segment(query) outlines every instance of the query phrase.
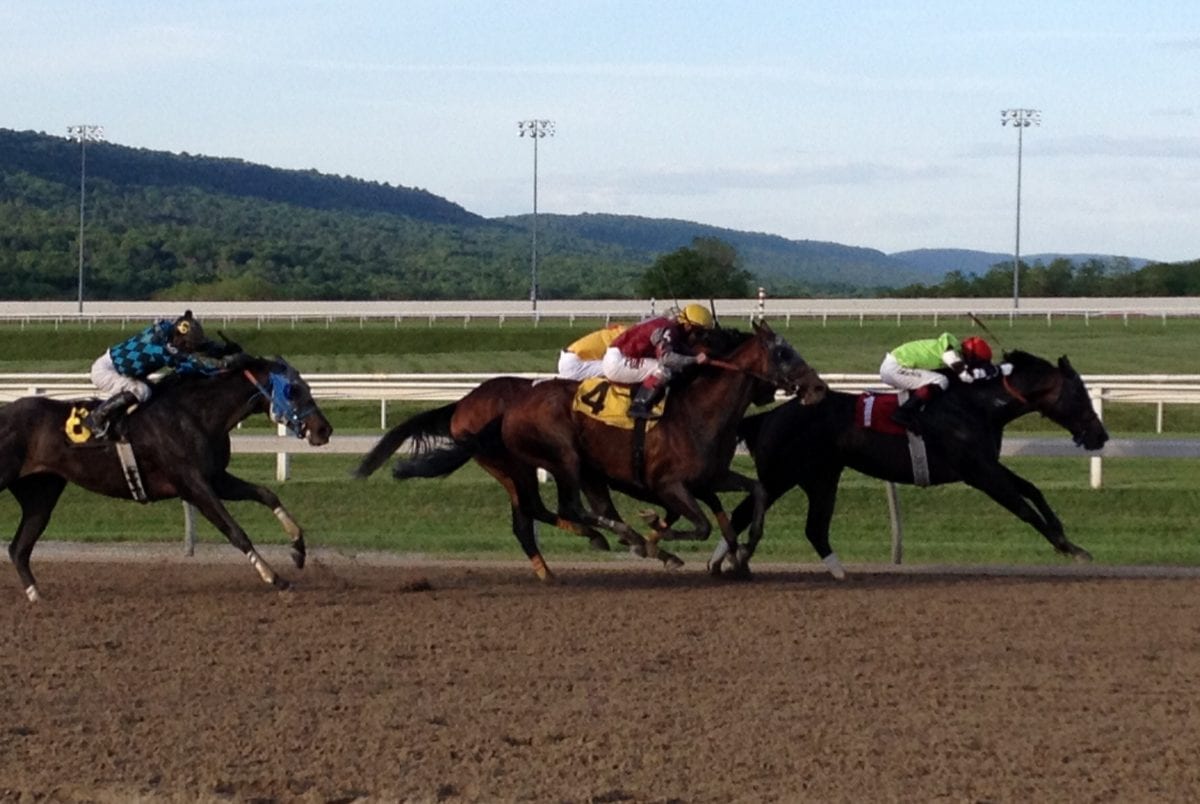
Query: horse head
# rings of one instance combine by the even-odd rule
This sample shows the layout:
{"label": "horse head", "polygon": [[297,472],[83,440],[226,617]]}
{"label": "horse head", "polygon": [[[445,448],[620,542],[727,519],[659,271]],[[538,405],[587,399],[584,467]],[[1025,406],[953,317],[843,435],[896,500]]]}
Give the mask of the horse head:
{"label": "horse head", "polygon": [[761,346],[763,354],[759,372],[773,386],[797,397],[802,405],[815,404],[823,399],[828,389],[827,385],[792,346],[783,338],[774,332],[765,321],[755,321],[753,325],[756,340]]}
{"label": "horse head", "polygon": [[313,398],[310,387],[297,370],[281,357],[270,360],[250,357],[239,367],[264,399],[268,414],[273,421],[283,426],[297,438],[307,438],[309,445],[320,446],[328,443],[333,428]]}
{"label": "horse head", "polygon": [[1075,370],[1065,355],[1059,358],[1057,365],[1027,353],[1016,351],[1005,353],[1005,360],[1013,365],[1012,375],[1005,378],[1005,386],[1009,393],[1026,402],[1031,407],[1072,434],[1075,443],[1089,450],[1098,450],[1107,442],[1109,435],[1093,406],[1089,393],[1082,378]]}

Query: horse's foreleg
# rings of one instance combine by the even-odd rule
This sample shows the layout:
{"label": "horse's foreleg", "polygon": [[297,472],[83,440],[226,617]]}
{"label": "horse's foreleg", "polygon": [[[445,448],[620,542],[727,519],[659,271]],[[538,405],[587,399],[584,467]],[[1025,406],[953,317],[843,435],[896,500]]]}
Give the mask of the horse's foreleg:
{"label": "horse's foreleg", "polygon": [[245,500],[256,501],[269,508],[281,524],[291,543],[291,557],[296,568],[303,568],[306,560],[306,545],[303,530],[282,504],[277,495],[266,487],[250,483],[225,472],[214,480],[213,489],[222,500],[239,501]]}
{"label": "horse's foreleg", "polygon": [[197,483],[191,487],[183,486],[180,497],[190,503],[211,523],[226,536],[230,543],[245,554],[263,581],[283,590],[290,588],[290,583],[275,572],[259,554],[245,532],[224,507],[216,493],[206,484]]}
{"label": "horse's foreleg", "polygon": [[[807,496],[808,504],[805,529],[806,536],[821,560],[835,579],[844,580],[847,574],[837,555],[831,548],[829,537],[831,523],[835,508],[841,470],[816,480],[810,479],[801,482],[801,487]],[[768,498],[771,493],[768,488]]]}
{"label": "horse's foreleg", "polygon": [[657,549],[657,540],[694,540],[701,541],[707,538],[712,529],[711,523],[689,490],[681,483],[672,483],[655,490],[669,514],[674,514],[687,520],[694,527],[690,530],[678,530],[672,527],[654,532],[647,542],[652,549]]}
{"label": "horse's foreleg", "polygon": [[969,485],[980,490],[1041,533],[1059,553],[1073,557],[1079,560],[1089,561],[1093,558],[1087,550],[1072,543],[1065,536],[1061,521],[1053,514],[1040,491],[1031,483],[1001,464],[997,463],[986,467],[986,471],[962,472],[963,480]]}
{"label": "horse's foreleg", "polygon": [[40,596],[30,566],[30,558],[34,545],[47,526],[51,514],[66,484],[66,480],[56,475],[43,474],[27,476],[14,481],[9,487],[22,508],[22,518],[9,548],[9,554],[30,602],[39,602]]}

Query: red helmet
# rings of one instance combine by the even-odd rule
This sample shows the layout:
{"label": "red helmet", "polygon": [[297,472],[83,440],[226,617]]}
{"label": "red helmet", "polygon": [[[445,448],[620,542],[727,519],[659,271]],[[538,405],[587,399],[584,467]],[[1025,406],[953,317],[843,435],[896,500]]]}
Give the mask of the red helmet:
{"label": "red helmet", "polygon": [[970,360],[987,361],[991,361],[992,357],[992,351],[990,346],[985,339],[975,336],[966,337],[962,342],[963,356]]}

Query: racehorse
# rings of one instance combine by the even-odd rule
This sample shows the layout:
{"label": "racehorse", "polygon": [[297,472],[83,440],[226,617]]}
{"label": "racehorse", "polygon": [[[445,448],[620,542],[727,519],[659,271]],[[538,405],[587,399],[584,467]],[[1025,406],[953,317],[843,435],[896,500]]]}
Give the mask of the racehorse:
{"label": "racehorse", "polygon": [[[576,437],[590,431],[600,443],[627,443],[626,476],[632,472],[632,432],[601,425],[571,411],[578,382],[558,380],[522,384],[517,378],[498,378],[485,383],[457,403],[414,417],[387,434],[361,462],[356,474],[363,477],[376,469],[409,437],[417,442],[414,457],[398,462],[393,473],[397,478],[447,476],[474,457],[506,486],[513,510],[513,530],[540,578],[551,577],[537,548],[532,529],[533,519],[588,536],[595,545],[604,539],[593,528],[611,528],[635,553],[656,555],[671,567],[682,563],[621,521],[609,493],[610,484],[639,499],[667,504],[655,485],[625,481],[605,467],[580,462]],[[696,347],[707,354],[742,353],[725,361],[715,361],[690,383],[671,391],[665,417],[645,435],[645,470],[655,478],[662,472],[651,457],[675,449],[674,458],[692,464],[696,481],[690,492],[715,510],[724,531],[729,527],[715,492],[729,488],[753,491],[753,479],[730,480],[707,464],[721,460],[711,429],[721,430],[707,409],[718,408],[728,434],[728,453],[732,457],[732,424],[754,398],[760,405],[773,398],[776,386],[803,388],[806,394],[822,394],[825,387],[794,350],[765,326],[757,328],[757,338],[731,330],[711,330]],[[560,507],[557,513],[547,511],[538,492],[535,467],[550,470],[558,485]],[[697,416],[694,406],[681,401],[706,388],[706,412],[698,428],[684,424],[685,418]],[[435,436],[453,440],[434,449],[428,443]],[[542,431],[545,441],[528,443],[530,431]],[[580,491],[588,498],[592,513],[581,511]],[[673,430],[679,431],[671,440],[653,434]],[[723,483],[706,485],[713,475],[720,475]],[[509,437],[518,440],[521,450],[510,448]],[[699,513],[705,536],[710,523]],[[673,415],[680,423],[663,430]],[[507,426],[513,415],[520,425]],[[502,461],[504,472],[492,471]]]}
{"label": "racehorse", "polygon": [[[227,471],[230,455],[229,430],[253,413],[266,411],[272,419],[316,447],[327,443],[333,429],[312,398],[310,389],[297,371],[280,357],[272,360],[242,355],[229,370],[210,376],[171,374],[156,384],[151,399],[119,423],[105,440],[93,439],[80,422],[87,412],[85,403],[26,396],[0,408],[0,491],[7,487],[18,500],[23,516],[8,550],[30,602],[40,597],[29,563],[34,545],[46,527],[56,504],[68,481],[102,495],[148,502],[177,497],[192,504],[245,555],[264,581],[282,590],[290,585],[261,558],[241,526],[233,519],[221,500],[252,500],[271,508],[291,539],[291,558],[299,569],[304,565],[306,551],[303,532],[272,490],[235,477]],[[130,452],[136,468],[129,472]]]}
{"label": "racehorse", "polygon": [[[421,460],[398,462],[393,474],[398,479],[416,476],[438,477],[449,474],[474,458],[481,467],[500,482],[510,496],[513,532],[540,580],[551,580],[553,575],[540,552],[533,528],[534,519],[586,537],[595,550],[609,550],[605,537],[595,530],[562,520],[545,507],[538,492],[537,467],[520,461],[501,449],[480,449],[478,440],[491,424],[494,431],[507,408],[517,399],[528,393],[534,384],[533,380],[520,377],[502,376],[489,379],[455,402],[417,414],[389,430],[363,458],[352,474],[363,479],[375,471],[406,441],[413,440],[413,451]],[[518,502],[523,498],[529,502],[524,511]]]}
{"label": "racehorse", "polygon": [[[1035,410],[1071,433],[1076,444],[1092,451],[1103,447],[1109,435],[1095,411],[1083,381],[1064,355],[1056,364],[1025,352],[1013,351],[1003,356],[1013,369],[1009,375],[970,384],[956,383],[927,405],[921,416],[931,484],[962,482],[983,492],[1041,533],[1059,553],[1090,561],[1090,553],[1066,539],[1062,524],[1035,485],[1000,463],[1000,446],[1005,425]],[[872,477],[909,485],[915,482],[908,436],[867,429],[856,424],[857,394],[830,392],[821,403],[803,408],[793,402],[743,420],[738,431],[752,454],[769,506],[793,486],[800,486],[809,498],[805,535],[835,577],[844,577],[844,571],[829,544],[829,530],[841,474],[847,466]],[[733,512],[733,528],[739,532],[752,522],[754,500],[746,499]]]}
{"label": "racehorse", "polygon": [[[798,394],[805,404],[819,400],[827,390],[823,382],[795,350],[764,323],[755,323],[753,334],[714,329],[710,336],[735,344],[728,352],[708,345],[709,362],[695,367],[682,386],[671,391],[663,417],[643,434],[611,427],[572,409],[575,389],[571,383],[539,384],[509,407],[500,423],[503,447],[521,460],[548,470],[557,483],[559,515],[569,521],[611,529],[631,541],[640,537],[620,519],[609,498],[606,509],[593,514],[582,509],[580,491],[602,478],[606,485],[630,495],[662,505],[670,516],[683,517],[693,526],[690,530],[658,529],[647,542],[652,556],[659,540],[708,538],[712,527],[696,499],[715,504],[717,492],[742,490],[760,503],[750,525],[750,545],[737,552],[736,535],[719,516],[722,532],[734,554],[732,561],[735,572],[748,573],[748,561],[761,534],[765,498],[757,481],[732,471],[730,467],[737,441],[736,425],[752,402],[773,399],[775,388]],[[720,572],[719,561],[712,571]]]}

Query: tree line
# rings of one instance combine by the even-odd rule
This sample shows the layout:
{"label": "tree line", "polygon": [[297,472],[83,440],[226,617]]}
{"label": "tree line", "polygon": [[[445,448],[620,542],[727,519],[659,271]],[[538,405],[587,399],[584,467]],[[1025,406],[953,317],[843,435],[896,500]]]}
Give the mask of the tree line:
{"label": "tree line", "polygon": [[[1048,264],[1019,262],[1017,277],[1018,294],[1023,297],[1160,297],[1200,295],[1200,260],[1178,263],[1151,263],[1135,271],[1127,260],[1119,258],[1111,261],[1089,259],[1079,264],[1065,258],[1058,258]],[[999,263],[981,275],[970,275],[957,271],[948,272],[941,283],[934,285],[917,284],[881,292],[881,296],[903,298],[990,298],[1011,296],[1013,292],[1013,263]]]}

